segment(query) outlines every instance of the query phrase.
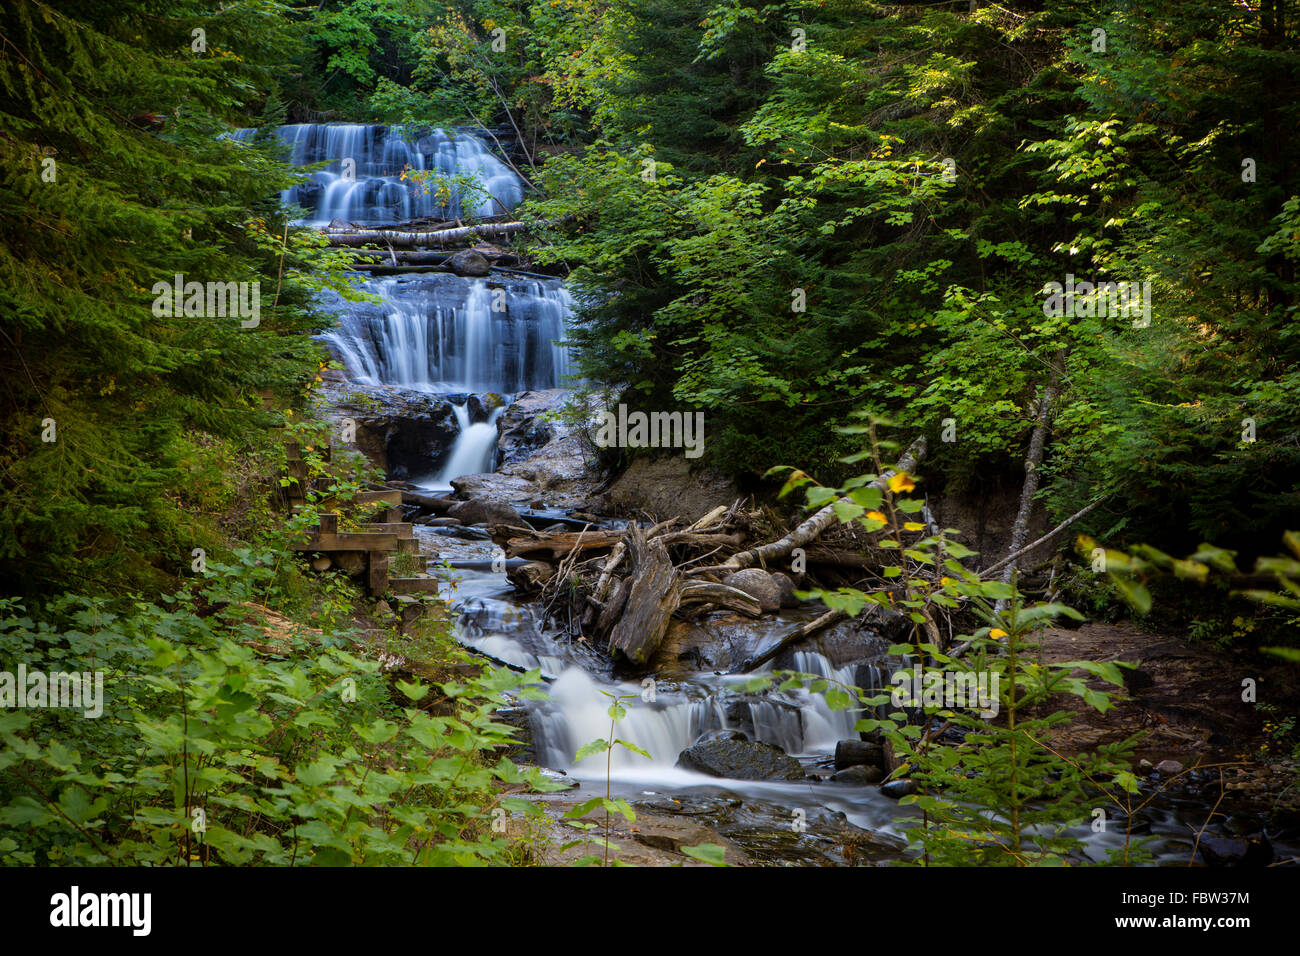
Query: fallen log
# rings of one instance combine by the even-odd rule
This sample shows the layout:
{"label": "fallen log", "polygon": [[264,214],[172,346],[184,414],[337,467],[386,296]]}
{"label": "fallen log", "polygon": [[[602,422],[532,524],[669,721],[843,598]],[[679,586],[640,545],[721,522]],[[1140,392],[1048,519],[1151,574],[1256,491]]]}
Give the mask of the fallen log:
{"label": "fallen log", "polygon": [[679,605],[684,606],[692,604],[711,604],[741,613],[751,617],[758,617],[763,613],[759,601],[747,593],[726,585],[704,582],[689,582],[682,585]]}
{"label": "fallen log", "polygon": [[[789,534],[775,542],[735,554],[720,565],[710,568],[693,569],[690,573],[697,574],[720,570],[738,570],[758,564],[763,565],[785,558],[796,548],[801,547],[820,536],[827,528],[837,521],[834,508],[838,503],[852,501],[846,496],[823,508],[798,526]],[[919,437],[911,444],[900,459],[896,469],[889,469],[864,487],[883,489],[891,477],[900,472],[911,473],[926,454],[927,444],[924,437]]]}
{"label": "fallen log", "polygon": [[632,560],[631,586],[620,618],[610,634],[609,650],[612,655],[640,666],[646,665],[657,650],[669,626],[672,614],[679,607],[680,593],[677,574],[661,540],[648,540],[637,525],[633,524],[630,530],[630,549]]}
{"label": "fallen log", "polygon": [[519,221],[490,223],[447,229],[420,231],[407,231],[387,229],[353,229],[346,231],[324,231],[331,245],[360,247],[371,243],[384,243],[396,247],[418,248],[434,245],[441,246],[471,238],[509,235],[526,229],[530,225]]}
{"label": "fallen log", "polygon": [[765,652],[745,661],[732,671],[732,673],[746,673],[756,669],[774,658],[787,648],[848,616],[843,611],[831,610],[793,630]]}
{"label": "fallen log", "polygon": [[[599,530],[592,532],[537,532],[531,535],[522,535],[510,537],[493,535],[496,543],[502,544],[509,557],[542,552],[549,552],[553,558],[579,551],[613,547],[624,538],[624,531]],[[504,543],[498,538],[505,537]]]}

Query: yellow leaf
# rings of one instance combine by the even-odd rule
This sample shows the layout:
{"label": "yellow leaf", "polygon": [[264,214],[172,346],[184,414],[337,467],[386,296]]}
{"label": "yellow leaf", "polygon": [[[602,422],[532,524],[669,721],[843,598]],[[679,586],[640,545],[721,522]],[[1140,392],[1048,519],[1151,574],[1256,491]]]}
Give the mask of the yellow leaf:
{"label": "yellow leaf", "polygon": [[865,517],[887,524],[888,520],[885,515],[877,511],[871,511],[866,514]]}
{"label": "yellow leaf", "polygon": [[906,522],[904,525],[904,530],[911,531],[920,531],[925,529],[925,525],[923,523],[915,522]]}
{"label": "yellow leaf", "polygon": [[889,478],[888,485],[891,492],[910,491],[914,489],[915,485],[911,478],[904,472],[898,472]]}
{"label": "yellow leaf", "polygon": [[998,628],[994,628],[990,630],[989,636],[995,640],[999,640],[1009,635],[1003,630]]}

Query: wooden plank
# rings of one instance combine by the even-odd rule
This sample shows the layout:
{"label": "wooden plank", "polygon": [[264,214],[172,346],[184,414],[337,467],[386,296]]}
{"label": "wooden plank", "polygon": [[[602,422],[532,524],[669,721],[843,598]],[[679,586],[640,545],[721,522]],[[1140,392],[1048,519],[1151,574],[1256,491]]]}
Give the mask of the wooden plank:
{"label": "wooden plank", "polygon": [[379,595],[388,591],[389,587],[388,569],[389,563],[389,557],[386,551],[370,551],[368,559],[368,588],[371,595]]}
{"label": "wooden plank", "polygon": [[413,537],[404,537],[399,538],[397,551],[400,553],[413,554],[417,554],[421,553],[419,541]]}
{"label": "wooden plank", "polygon": [[356,500],[358,504],[367,504],[384,503],[392,507],[401,506],[403,493],[399,488],[380,491],[362,491],[357,493]]}
{"label": "wooden plank", "polygon": [[360,532],[345,532],[331,535],[313,535],[310,539],[289,545],[291,550],[302,551],[397,551],[399,539],[396,534],[391,534]]}
{"label": "wooden plank", "polygon": [[414,536],[412,523],[404,522],[366,522],[359,525],[365,532],[380,533],[389,533],[396,534],[401,538],[410,538]]}
{"label": "wooden plank", "polygon": [[[323,513],[319,515],[319,529],[318,533],[322,535],[328,534],[333,535],[338,533],[338,515],[335,513]],[[374,530],[382,530],[380,529],[371,529]]]}
{"label": "wooden plank", "polygon": [[413,577],[409,578],[393,578],[389,580],[389,589],[397,594],[408,593],[437,592],[441,583],[441,579],[434,577]]}

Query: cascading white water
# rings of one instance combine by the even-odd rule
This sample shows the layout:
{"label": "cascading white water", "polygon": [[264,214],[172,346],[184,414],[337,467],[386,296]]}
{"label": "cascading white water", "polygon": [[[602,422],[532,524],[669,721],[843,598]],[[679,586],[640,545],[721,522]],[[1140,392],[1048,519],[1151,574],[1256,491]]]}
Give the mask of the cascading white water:
{"label": "cascading white water", "polygon": [[[442,272],[369,280],[359,287],[380,297],[381,303],[349,303],[333,298],[332,305],[340,314],[340,326],[323,337],[341,358],[352,380],[367,384],[392,384],[434,392],[511,392],[560,386],[570,371],[570,358],[564,340],[573,300],[559,280],[471,279]],[[504,296],[494,295],[495,288],[504,291]]]}
{"label": "cascading white water", "polygon": [[[359,224],[389,224],[424,217],[449,218],[499,215],[509,211],[522,200],[523,188],[520,178],[477,137],[468,132],[373,124],[299,124],[280,127],[275,134],[288,146],[288,161],[300,167],[325,162],[329,163],[305,181],[282,192],[282,201],[303,207],[309,213],[299,224],[324,226],[336,218]],[[232,132],[231,139],[247,142],[257,131],[243,129]],[[432,174],[429,182],[402,175],[407,170]]]}
{"label": "cascading white water", "polygon": [[[580,668],[568,668],[547,688],[551,699],[533,711],[533,741],[545,764],[583,774],[605,771],[605,754],[574,762],[578,748],[593,740],[610,737],[609,692],[632,698],[625,717],[614,727],[615,736],[629,741],[651,754],[650,760],[618,747],[610,760],[612,770],[662,770],[674,766],[681,751],[691,745],[702,733],[712,730],[741,730],[754,740],[775,745],[793,755],[832,750],[838,740],[857,737],[852,727],[860,714],[854,710],[832,711],[821,693],[797,692],[782,697],[740,696],[738,691],[750,678],[715,676],[705,685],[696,685],[691,692],[660,693],[654,701],[644,701],[640,684],[605,685]],[[802,652],[795,655],[795,670],[853,686],[856,667],[835,668],[822,654]]]}
{"label": "cascading white water", "polygon": [[497,438],[496,421],[500,414],[499,408],[491,412],[486,422],[471,423],[467,405],[456,405],[454,408],[460,431],[439,473],[432,481],[424,486],[433,490],[449,490],[453,479],[467,475],[484,473],[492,470]]}

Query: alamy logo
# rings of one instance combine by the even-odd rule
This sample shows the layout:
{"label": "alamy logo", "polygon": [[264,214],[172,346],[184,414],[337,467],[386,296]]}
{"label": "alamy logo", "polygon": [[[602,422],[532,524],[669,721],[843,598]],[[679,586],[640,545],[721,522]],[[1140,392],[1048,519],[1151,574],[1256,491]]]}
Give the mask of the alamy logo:
{"label": "alamy logo", "polygon": [[131,927],[135,936],[148,936],[151,931],[151,893],[81,893],[78,886],[73,885],[68,893],[56,893],[51,898],[50,925],[56,927]]}
{"label": "alamy logo", "polygon": [[38,670],[29,671],[24,664],[19,664],[16,672],[0,671],[0,708],[57,708],[82,710],[85,717],[98,719],[103,713],[103,672],[53,672],[48,674]]}
{"label": "alamy logo", "polygon": [[660,412],[647,413],[640,411],[628,413],[626,404],[620,404],[615,412],[606,410],[599,416],[602,422],[595,438],[596,444],[602,448],[685,448],[685,458],[692,459],[702,456],[704,436],[704,413]]}
{"label": "alamy logo", "polygon": [[1126,281],[1095,284],[1087,281],[1076,282],[1073,274],[1067,274],[1066,283],[1050,282],[1043,287],[1046,298],[1041,309],[1046,317],[1062,317],[1133,318],[1133,325],[1136,329],[1149,327],[1151,320],[1151,281],[1134,282]]}
{"label": "alamy logo", "polygon": [[260,282],[211,282],[185,281],[185,274],[175,274],[173,282],[159,281],[150,290],[156,297],[151,311],[155,317],[236,317],[241,319],[241,327],[247,329],[260,325]]}
{"label": "alamy logo", "polygon": [[952,672],[926,669],[919,664],[911,669],[911,677],[904,671],[895,672],[891,678],[891,700],[895,707],[930,707],[954,709],[959,708],[978,710],[981,717],[990,718],[997,716],[1000,710],[1000,675],[995,672],[979,671]]}

